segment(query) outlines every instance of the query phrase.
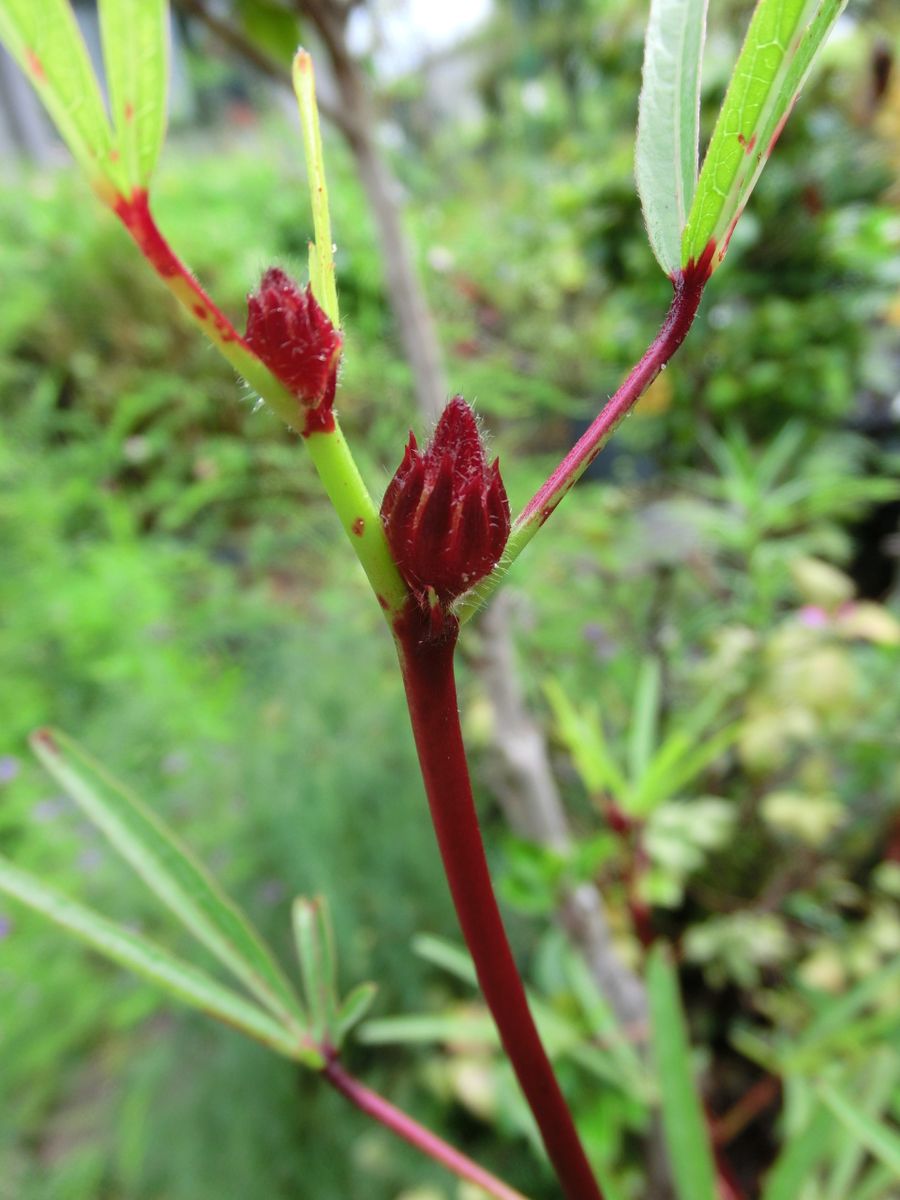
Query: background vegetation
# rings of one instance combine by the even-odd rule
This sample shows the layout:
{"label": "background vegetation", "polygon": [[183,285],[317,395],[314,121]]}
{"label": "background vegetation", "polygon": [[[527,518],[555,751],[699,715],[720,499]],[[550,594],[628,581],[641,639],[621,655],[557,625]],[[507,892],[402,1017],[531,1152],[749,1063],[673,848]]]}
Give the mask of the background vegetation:
{"label": "background vegetation", "polygon": [[[579,837],[570,856],[555,855],[511,836],[493,804],[486,704],[475,675],[463,684],[468,733],[481,769],[484,820],[521,961],[560,1023],[562,1075],[616,1196],[643,1196],[642,1141],[652,1101],[639,1066],[628,1070],[597,1028],[598,998],[551,919],[561,887],[581,878],[600,882],[623,960],[640,963],[631,917],[641,903],[677,949],[714,1131],[746,1196],[754,1196],[786,1135],[819,1122],[804,1195],[840,1200],[897,1196],[897,1178],[815,1100],[820,1083],[834,1082],[887,1131],[900,1113],[900,843],[897,380],[900,363],[900,83],[880,87],[876,62],[898,45],[895,13],[868,3],[841,32],[788,128],[683,351],[513,575],[518,645],[531,704],[553,740],[556,767]],[[535,1197],[551,1196],[511,1083],[479,1029],[471,988],[412,947],[421,932],[458,942],[427,821],[390,647],[294,439],[242,397],[229,373],[198,340],[73,173],[18,171],[0,187],[0,606],[0,844],[9,856],[107,911],[155,929],[152,907],[24,752],[25,734],[47,721],[73,732],[173,820],[286,955],[289,898],[321,889],[333,903],[346,978],[379,981],[377,1017],[353,1057],[358,1071]],[[665,309],[666,287],[646,246],[630,171],[644,13],[630,3],[519,3],[499,4],[492,28],[470,46],[479,116],[434,118],[418,75],[393,84],[387,97],[398,170],[454,387],[478,403],[517,506],[643,348]],[[162,1002],[154,993],[11,906],[0,913],[0,1191],[3,1200],[455,1197],[455,1185],[260,1049]],[[176,129],[159,178],[160,224],[230,313],[271,260],[301,271],[309,231],[297,136],[262,85],[200,46],[193,78],[211,121]],[[336,138],[328,148],[348,344],[340,414],[376,485],[395,468],[413,414],[410,378],[398,352],[371,224],[347,153]],[[714,112],[736,47],[718,10],[704,102]],[[611,805],[645,813],[644,854],[610,830]],[[432,1015],[430,1040],[420,1024],[383,1021],[400,1013]]]}

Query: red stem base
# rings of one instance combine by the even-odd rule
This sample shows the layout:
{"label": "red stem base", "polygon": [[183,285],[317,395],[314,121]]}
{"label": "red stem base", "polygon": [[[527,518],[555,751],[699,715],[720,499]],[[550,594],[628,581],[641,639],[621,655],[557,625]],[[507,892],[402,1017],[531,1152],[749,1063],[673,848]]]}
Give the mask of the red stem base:
{"label": "red stem base", "polygon": [[505,932],[490,877],[473,798],[459,720],[453,662],[458,626],[448,623],[443,640],[430,640],[426,619],[411,605],[395,628],[413,730],[435,831],[458,918],[484,995],[506,1051],[539,1128],[542,1140],[568,1200],[603,1200],[570,1113],[540,1039]]}

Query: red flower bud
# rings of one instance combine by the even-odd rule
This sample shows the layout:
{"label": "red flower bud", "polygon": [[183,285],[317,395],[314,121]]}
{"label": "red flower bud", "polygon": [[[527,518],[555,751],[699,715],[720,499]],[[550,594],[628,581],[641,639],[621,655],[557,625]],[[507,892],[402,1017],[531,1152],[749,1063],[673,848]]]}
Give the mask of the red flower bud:
{"label": "red flower bud", "polygon": [[303,290],[279,268],[270,268],[265,273],[257,291],[248,297],[247,344],[281,382],[295,395],[307,412],[305,434],[335,428],[332,413],[342,337],[317,302],[310,287]]}
{"label": "red flower bud", "polygon": [[431,589],[444,607],[487,575],[500,558],[510,532],[510,510],[497,459],[489,467],[473,411],[459,395],[448,403],[427,446],[420,451],[412,432],[402,462],[387,489],[380,509],[386,536],[400,572],[423,606]]}

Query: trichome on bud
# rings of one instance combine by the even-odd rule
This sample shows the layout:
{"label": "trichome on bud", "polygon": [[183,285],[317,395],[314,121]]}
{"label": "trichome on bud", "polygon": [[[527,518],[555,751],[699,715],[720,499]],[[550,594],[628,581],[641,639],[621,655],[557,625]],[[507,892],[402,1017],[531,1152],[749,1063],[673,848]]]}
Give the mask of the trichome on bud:
{"label": "trichome on bud", "polygon": [[303,290],[280,268],[270,268],[265,273],[257,291],[248,297],[248,320],[245,340],[250,348],[292,393],[307,412],[303,433],[329,431],[334,428],[333,407],[342,337],[314,297],[310,286]]}
{"label": "trichome on bud", "polygon": [[428,444],[421,451],[412,432],[401,463],[384,496],[380,512],[387,539],[399,571],[422,607],[440,612],[490,572],[500,558],[510,533],[510,510],[497,459],[489,466],[474,414],[461,395],[449,401]]}

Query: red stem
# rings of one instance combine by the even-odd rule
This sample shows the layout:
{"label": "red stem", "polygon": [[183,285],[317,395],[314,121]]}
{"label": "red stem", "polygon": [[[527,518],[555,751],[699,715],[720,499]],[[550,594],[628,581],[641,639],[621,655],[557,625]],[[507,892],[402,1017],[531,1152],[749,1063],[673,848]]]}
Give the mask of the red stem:
{"label": "red stem", "polygon": [[149,207],[149,198],[145,189],[136,189],[128,196],[119,196],[113,205],[113,209],[147,261],[166,285],[181,302],[194,322],[215,342],[223,346],[236,342],[250,354],[249,348],[227,317],[215,303],[169,245],[156,224]]}
{"label": "red stem", "polygon": [[601,450],[617,426],[633,407],[683,342],[695,318],[705,285],[709,278],[712,252],[715,248],[712,244],[697,263],[691,263],[673,279],[674,295],[666,317],[658,333],[642,357],[590,426],[528,503],[516,521],[516,528],[538,519],[542,524]]}
{"label": "red stem", "polygon": [[361,1111],[377,1121],[399,1137],[461,1178],[477,1185],[498,1200],[525,1200],[524,1196],[485,1170],[348,1073],[335,1058],[320,1072],[325,1079]]}
{"label": "red stem", "polygon": [[568,1200],[603,1200],[570,1113],[540,1039],[505,932],[490,877],[474,803],[460,726],[453,666],[457,627],[450,627],[444,640],[428,640],[428,631],[417,610],[410,606],[395,626],[411,721],[434,827],[458,918],[484,995],[506,1051],[539,1128],[546,1149]]}

